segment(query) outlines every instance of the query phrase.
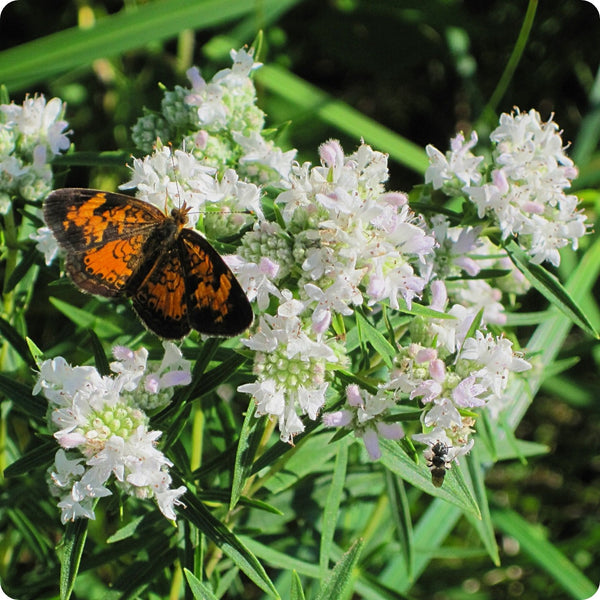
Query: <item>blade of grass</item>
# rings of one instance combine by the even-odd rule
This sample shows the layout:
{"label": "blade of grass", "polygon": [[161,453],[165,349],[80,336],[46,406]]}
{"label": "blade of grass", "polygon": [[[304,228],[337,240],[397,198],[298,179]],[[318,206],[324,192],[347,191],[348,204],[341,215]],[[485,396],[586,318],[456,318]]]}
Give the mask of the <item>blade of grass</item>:
{"label": "blade of grass", "polygon": [[516,242],[510,241],[505,247],[511,260],[525,276],[531,284],[535,288],[555,306],[559,309],[583,330],[597,340],[599,336],[585,314],[568,292],[554,276],[541,266],[530,262],[529,258]]}
{"label": "blade of grass", "polygon": [[[108,58],[142,46],[175,37],[185,28],[206,29],[232,21],[255,11],[255,3],[244,0],[203,0],[179,0],[175,4],[169,0],[163,0],[136,6],[136,10],[124,10],[114,15],[102,18],[89,29],[71,28],[27,43],[0,53],[0,72],[9,92],[30,88],[48,78],[69,70],[84,67],[90,67],[97,58]],[[263,5],[279,4],[279,0],[264,0]]]}
{"label": "blade of grass", "polygon": [[60,600],[68,600],[71,596],[79,568],[88,532],[88,520],[83,517],[72,522],[67,523],[62,542],[60,584]]}
{"label": "blade of grass", "polygon": [[315,600],[329,600],[333,598],[340,599],[347,598],[353,581],[352,571],[359,559],[363,544],[363,540],[357,539],[336,565],[327,581],[323,583]]}
{"label": "blade of grass", "polygon": [[390,471],[386,471],[386,481],[390,506],[391,517],[396,529],[398,538],[404,559],[408,578],[412,581],[413,573],[414,550],[412,520],[410,512],[410,508],[404,484],[402,479],[393,475]]}
{"label": "blade of grass", "polygon": [[217,596],[215,595],[209,587],[194,576],[188,569],[184,569],[185,576],[187,580],[190,589],[193,595],[196,600],[218,600]]}
{"label": "blade of grass", "polygon": [[256,74],[257,81],[270,91],[280,96],[287,102],[303,110],[312,120],[317,118],[333,126],[358,140],[362,138],[376,148],[384,149],[392,159],[420,174],[424,173],[429,164],[425,151],[420,147],[369,118],[345,103],[334,99],[320,89],[281,67],[274,65],[264,65]]}
{"label": "blade of grass", "polygon": [[508,510],[493,510],[491,516],[496,526],[519,542],[521,548],[530,558],[551,575],[554,580],[568,593],[574,598],[591,598],[596,593],[596,586],[559,551],[556,546],[549,542],[538,527],[533,526],[514,511]]}
{"label": "blade of grass", "polygon": [[262,590],[272,597],[279,598],[279,595],[269,577],[261,564],[248,548],[244,545],[238,536],[236,536],[211,514],[205,506],[192,494],[186,493],[183,500],[186,506],[185,510],[179,511],[179,515],[192,523],[211,540]]}
{"label": "blade of grass", "polygon": [[320,545],[320,579],[324,580],[328,570],[335,530],[337,525],[340,508],[345,482],[348,457],[348,445],[349,441],[346,437],[337,444],[338,452],[335,462],[332,481],[330,486],[325,505],[322,520],[322,529]]}

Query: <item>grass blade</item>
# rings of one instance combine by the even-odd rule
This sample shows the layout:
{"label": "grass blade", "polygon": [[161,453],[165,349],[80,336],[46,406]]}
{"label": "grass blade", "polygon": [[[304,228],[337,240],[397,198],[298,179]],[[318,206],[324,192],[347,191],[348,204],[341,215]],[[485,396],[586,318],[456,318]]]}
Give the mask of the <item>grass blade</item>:
{"label": "grass blade", "polygon": [[327,573],[333,540],[338,518],[346,477],[346,473],[348,457],[348,445],[349,441],[347,437],[338,443],[338,452],[335,463],[332,480],[327,497],[322,519],[322,527],[320,547],[320,579],[323,580]]}
{"label": "grass blade", "polygon": [[352,571],[359,559],[363,544],[363,541],[359,538],[351,547],[334,568],[328,580],[323,583],[315,600],[321,600],[342,599],[350,596],[348,594],[353,580]]}
{"label": "grass blade", "polygon": [[530,558],[551,575],[562,588],[574,598],[591,598],[596,593],[596,585],[589,580],[553,544],[548,541],[538,528],[533,526],[514,511],[508,510],[494,510],[491,514],[493,521],[498,528],[518,541],[522,549]]}

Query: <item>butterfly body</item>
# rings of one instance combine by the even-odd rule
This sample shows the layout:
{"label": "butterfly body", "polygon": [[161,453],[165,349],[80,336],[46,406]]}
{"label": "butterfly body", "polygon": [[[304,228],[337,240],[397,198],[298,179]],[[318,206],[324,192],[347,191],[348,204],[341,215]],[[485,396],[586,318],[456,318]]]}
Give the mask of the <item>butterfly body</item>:
{"label": "butterfly body", "polygon": [[134,309],[147,328],[162,337],[169,339],[183,338],[192,328],[207,335],[234,336],[245,330],[252,322],[252,310],[247,298],[232,272],[214,248],[197,232],[186,227],[188,208],[184,206],[167,215],[152,204],[125,195],[78,188],[67,188],[52,192],[44,203],[44,218],[60,246],[66,253],[65,269],[76,285],[87,292],[107,297],[131,297]]}

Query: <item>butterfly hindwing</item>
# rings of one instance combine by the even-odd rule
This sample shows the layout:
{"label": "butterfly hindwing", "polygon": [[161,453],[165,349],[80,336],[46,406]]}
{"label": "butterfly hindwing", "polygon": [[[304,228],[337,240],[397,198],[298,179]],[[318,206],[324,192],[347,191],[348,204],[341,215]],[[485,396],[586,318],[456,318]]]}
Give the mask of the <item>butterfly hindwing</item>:
{"label": "butterfly hindwing", "polygon": [[195,231],[185,228],[177,239],[185,278],[190,325],[201,333],[218,336],[232,336],[242,332],[249,327],[253,319],[253,312],[246,296],[231,270],[213,247]]}
{"label": "butterfly hindwing", "polygon": [[140,318],[148,328],[159,336],[170,339],[182,338],[190,332],[190,327],[186,294],[185,277],[177,247],[174,245],[165,252],[154,259],[147,260],[140,268],[136,277],[140,281],[127,293],[131,296],[134,309]]}

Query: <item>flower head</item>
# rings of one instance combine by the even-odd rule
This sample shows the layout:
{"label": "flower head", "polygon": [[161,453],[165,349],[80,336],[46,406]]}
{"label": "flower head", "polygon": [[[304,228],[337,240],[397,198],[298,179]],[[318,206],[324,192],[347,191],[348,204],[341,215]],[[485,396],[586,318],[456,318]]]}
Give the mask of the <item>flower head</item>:
{"label": "flower head", "polygon": [[174,518],[173,506],[181,503],[178,499],[186,488],[170,489],[171,478],[168,472],[171,463],[155,446],[162,432],[150,430],[145,408],[162,406],[170,400],[173,385],[186,385],[190,381],[189,364],[172,343],[165,343],[165,356],[157,370],[148,372],[146,349],[135,352],[125,347],[116,347],[114,351],[116,361],[111,364],[112,376],[101,376],[94,367],[71,366],[61,357],[43,362],[34,393],[43,392],[50,404],[50,425],[61,448],[57,452],[54,465],[49,471],[49,481],[53,494],[59,496],[63,523],[79,517],[94,518],[93,499],[112,494],[107,485],[111,476],[117,486],[127,493],[144,498],[155,498],[161,511],[169,518]]}

